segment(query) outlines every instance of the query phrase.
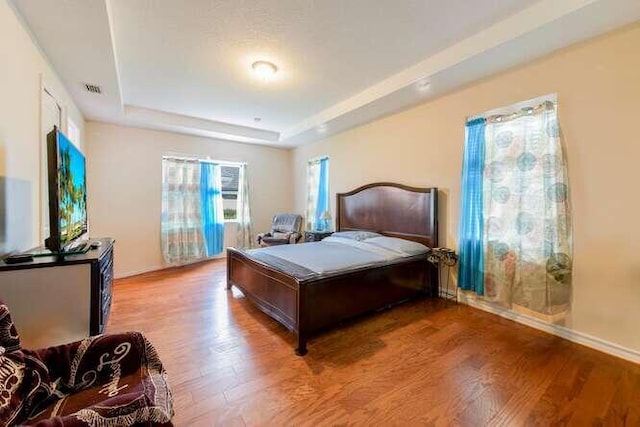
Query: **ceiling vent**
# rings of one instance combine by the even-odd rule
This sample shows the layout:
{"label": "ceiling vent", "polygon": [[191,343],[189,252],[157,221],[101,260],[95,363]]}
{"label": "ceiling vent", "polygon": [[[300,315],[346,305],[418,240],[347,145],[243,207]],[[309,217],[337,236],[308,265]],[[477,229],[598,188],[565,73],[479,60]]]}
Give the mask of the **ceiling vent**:
{"label": "ceiling vent", "polygon": [[94,94],[102,94],[102,90],[100,86],[86,83],[85,82],[84,87],[86,90],[87,91]]}

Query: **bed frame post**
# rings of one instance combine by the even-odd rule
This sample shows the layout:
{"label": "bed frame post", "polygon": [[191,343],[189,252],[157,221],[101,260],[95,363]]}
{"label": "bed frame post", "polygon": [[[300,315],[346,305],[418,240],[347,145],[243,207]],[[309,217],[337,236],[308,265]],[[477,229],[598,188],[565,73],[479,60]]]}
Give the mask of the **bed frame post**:
{"label": "bed frame post", "polygon": [[298,284],[298,301],[297,324],[298,328],[297,335],[298,344],[295,353],[298,356],[304,356],[307,352],[308,329],[307,308],[307,288],[306,284]]}
{"label": "bed frame post", "polygon": [[298,346],[295,350],[295,354],[298,356],[302,356],[306,355],[308,351],[306,345],[307,347],[307,337],[301,334],[298,334]]}
{"label": "bed frame post", "polygon": [[231,265],[232,261],[233,253],[228,253],[227,256],[227,280],[225,288],[227,291],[231,290],[232,286],[231,279],[231,269],[232,269]]}

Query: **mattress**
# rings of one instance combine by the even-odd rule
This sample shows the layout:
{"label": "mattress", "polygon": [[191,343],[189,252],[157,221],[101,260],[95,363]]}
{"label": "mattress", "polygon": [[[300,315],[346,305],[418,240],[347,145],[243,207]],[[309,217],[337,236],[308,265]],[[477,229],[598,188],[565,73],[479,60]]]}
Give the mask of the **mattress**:
{"label": "mattress", "polygon": [[393,263],[416,257],[425,257],[429,250],[426,246],[396,238],[384,237],[377,237],[361,241],[345,238],[330,236],[318,242],[313,242],[291,245],[280,245],[243,251],[249,257],[294,277],[300,279],[306,279],[316,276],[347,272],[352,270],[369,267],[376,267]]}

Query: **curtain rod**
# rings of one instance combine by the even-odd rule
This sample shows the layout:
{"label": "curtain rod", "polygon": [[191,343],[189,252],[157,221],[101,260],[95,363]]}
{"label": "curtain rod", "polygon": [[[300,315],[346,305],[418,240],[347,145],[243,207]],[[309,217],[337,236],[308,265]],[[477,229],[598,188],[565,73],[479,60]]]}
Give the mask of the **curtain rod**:
{"label": "curtain rod", "polygon": [[327,155],[323,155],[325,156],[316,157],[308,160],[308,163],[314,163],[319,162],[326,159],[329,159],[329,156]]}
{"label": "curtain rod", "polygon": [[163,159],[186,160],[197,161],[201,163],[205,163],[223,165],[232,165],[236,166],[247,165],[247,162],[239,162],[220,160],[216,160],[208,158],[202,158],[190,156],[174,155],[163,155]]}
{"label": "curtain rod", "polygon": [[[469,124],[478,120],[484,119],[488,123],[500,123],[516,119],[525,116],[537,114],[543,111],[553,110],[557,104],[555,100],[551,101],[548,96],[544,96],[548,99],[536,104],[529,101],[513,106],[515,111],[507,113],[499,113],[491,114],[491,111],[486,115],[480,115],[471,117],[467,119],[466,123]],[[529,105],[522,106],[523,104],[527,104],[532,103]],[[508,111],[508,106],[506,110]]]}

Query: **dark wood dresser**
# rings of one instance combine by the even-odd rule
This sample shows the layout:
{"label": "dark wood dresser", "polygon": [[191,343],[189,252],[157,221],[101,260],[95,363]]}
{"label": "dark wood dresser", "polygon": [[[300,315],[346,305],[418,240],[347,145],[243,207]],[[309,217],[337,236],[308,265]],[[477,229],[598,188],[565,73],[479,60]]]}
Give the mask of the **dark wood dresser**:
{"label": "dark wood dresser", "polygon": [[100,247],[98,257],[91,261],[91,307],[90,334],[95,335],[104,333],[110,312],[112,296],[113,268],[113,261],[114,243],[113,239],[109,239],[105,242],[103,238],[103,244],[104,248]]}
{"label": "dark wood dresser", "polygon": [[6,264],[0,260],[0,298],[8,304],[25,348],[35,348],[64,343],[103,333],[108,320],[111,306],[114,257],[114,239],[108,238],[92,239],[92,241],[100,240],[101,246],[81,254],[68,255],[63,258],[51,255],[46,256],[43,248],[36,248],[28,252],[42,254],[29,262],[17,264]]}

